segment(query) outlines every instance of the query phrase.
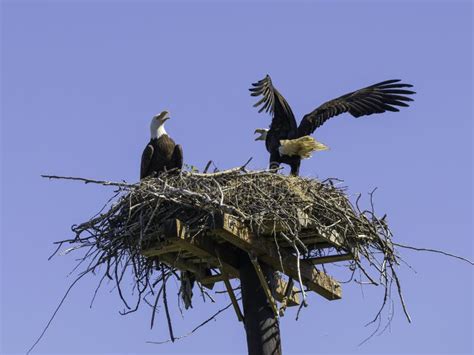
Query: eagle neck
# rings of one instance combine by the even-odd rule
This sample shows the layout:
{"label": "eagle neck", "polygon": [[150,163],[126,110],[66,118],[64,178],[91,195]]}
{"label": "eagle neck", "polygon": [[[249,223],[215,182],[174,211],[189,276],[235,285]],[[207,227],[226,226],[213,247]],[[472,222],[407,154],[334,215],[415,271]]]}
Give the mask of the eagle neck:
{"label": "eagle neck", "polygon": [[152,129],[151,132],[151,138],[153,139],[157,139],[164,135],[167,135],[167,133],[164,127],[164,125],[160,125],[157,129]]}

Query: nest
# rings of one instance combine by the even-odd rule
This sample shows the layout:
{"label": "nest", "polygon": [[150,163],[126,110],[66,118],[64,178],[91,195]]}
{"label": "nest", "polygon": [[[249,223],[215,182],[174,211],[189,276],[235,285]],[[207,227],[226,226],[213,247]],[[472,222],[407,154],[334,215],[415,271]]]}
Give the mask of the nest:
{"label": "nest", "polygon": [[[365,277],[364,283],[383,285],[385,289],[382,306],[373,321],[380,320],[382,309],[389,303],[391,286],[395,283],[404,310],[407,316],[395,267],[400,261],[391,241],[392,235],[384,217],[378,218],[374,211],[370,193],[370,209],[362,209],[359,205],[360,195],[351,203],[340,180],[334,179],[320,180],[309,178],[286,176],[267,171],[247,171],[241,168],[206,174],[193,172],[167,173],[132,184],[71,178],[76,180],[116,187],[115,195],[93,219],[72,227],[75,238],[60,241],[60,246],[67,242],[74,245],[65,252],[80,249],[87,250],[80,263],[87,265],[82,274],[103,270],[103,278],[114,280],[119,294],[128,310],[124,314],[137,310],[141,301],[152,295],[154,299],[145,302],[155,308],[161,296],[169,321],[169,313],[166,301],[166,281],[173,276],[180,277],[174,268],[156,258],[147,258],[142,253],[143,245],[153,239],[165,221],[178,219],[187,225],[192,233],[199,233],[213,226],[216,215],[224,213],[234,216],[247,225],[259,236],[268,237],[269,231],[278,236],[271,242],[291,244],[295,255],[302,259],[313,257],[322,253],[321,249],[314,248],[302,239],[302,231],[309,226],[321,232],[336,232],[342,239],[342,249],[355,251],[358,257],[345,263],[352,280],[357,270]],[[121,286],[123,277],[130,270],[138,296],[134,307],[125,301]]]}

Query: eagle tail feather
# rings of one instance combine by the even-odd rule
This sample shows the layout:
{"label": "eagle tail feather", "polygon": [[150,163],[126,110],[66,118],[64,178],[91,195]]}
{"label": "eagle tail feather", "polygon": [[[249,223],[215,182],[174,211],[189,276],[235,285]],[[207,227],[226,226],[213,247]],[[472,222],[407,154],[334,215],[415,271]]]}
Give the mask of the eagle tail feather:
{"label": "eagle tail feather", "polygon": [[316,140],[312,137],[307,135],[296,139],[280,140],[280,145],[279,150],[280,154],[290,156],[299,156],[303,159],[310,158],[312,153],[316,151],[328,150],[329,148],[324,144]]}

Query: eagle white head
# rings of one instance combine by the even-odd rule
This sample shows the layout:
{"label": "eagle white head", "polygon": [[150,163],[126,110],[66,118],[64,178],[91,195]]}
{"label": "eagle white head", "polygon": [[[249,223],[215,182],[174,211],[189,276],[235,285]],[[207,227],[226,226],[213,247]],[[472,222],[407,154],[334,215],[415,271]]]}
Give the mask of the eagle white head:
{"label": "eagle white head", "polygon": [[151,138],[158,138],[163,135],[167,134],[164,127],[164,123],[169,119],[170,119],[169,112],[167,111],[163,111],[159,114],[155,115],[152,119],[150,124],[150,128]]}
{"label": "eagle white head", "polygon": [[259,136],[255,138],[255,141],[259,141],[260,140],[265,141],[268,133],[269,129],[259,128],[257,128],[254,133],[255,134],[260,134]]}

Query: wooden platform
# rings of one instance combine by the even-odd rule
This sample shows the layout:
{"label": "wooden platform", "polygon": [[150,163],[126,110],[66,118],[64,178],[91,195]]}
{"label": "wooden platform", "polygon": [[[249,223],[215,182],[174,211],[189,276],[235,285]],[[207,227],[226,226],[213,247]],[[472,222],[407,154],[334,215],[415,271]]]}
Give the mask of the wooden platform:
{"label": "wooden platform", "polygon": [[[154,240],[141,251],[146,257],[157,257],[162,261],[176,268],[194,273],[196,280],[211,289],[216,282],[224,281],[227,287],[231,285],[227,280],[239,277],[239,249],[249,253],[256,262],[256,269],[261,261],[265,263],[288,277],[291,289],[286,281],[281,278],[272,293],[274,298],[285,307],[299,305],[299,290],[292,285],[299,280],[297,261],[293,246],[284,240],[277,247],[274,241],[274,236],[255,235],[250,228],[231,215],[225,214],[216,219],[214,227],[195,235],[190,234],[187,227],[178,220],[171,220],[164,224],[161,231],[151,238]],[[322,249],[340,250],[332,255],[303,260],[299,260],[301,278],[303,283],[307,288],[330,300],[340,299],[342,295],[340,284],[330,276],[320,270],[316,269],[315,265],[353,259],[356,256],[354,250],[345,251],[341,238],[335,233],[307,229],[302,231],[300,238],[304,244],[313,249]]]}

